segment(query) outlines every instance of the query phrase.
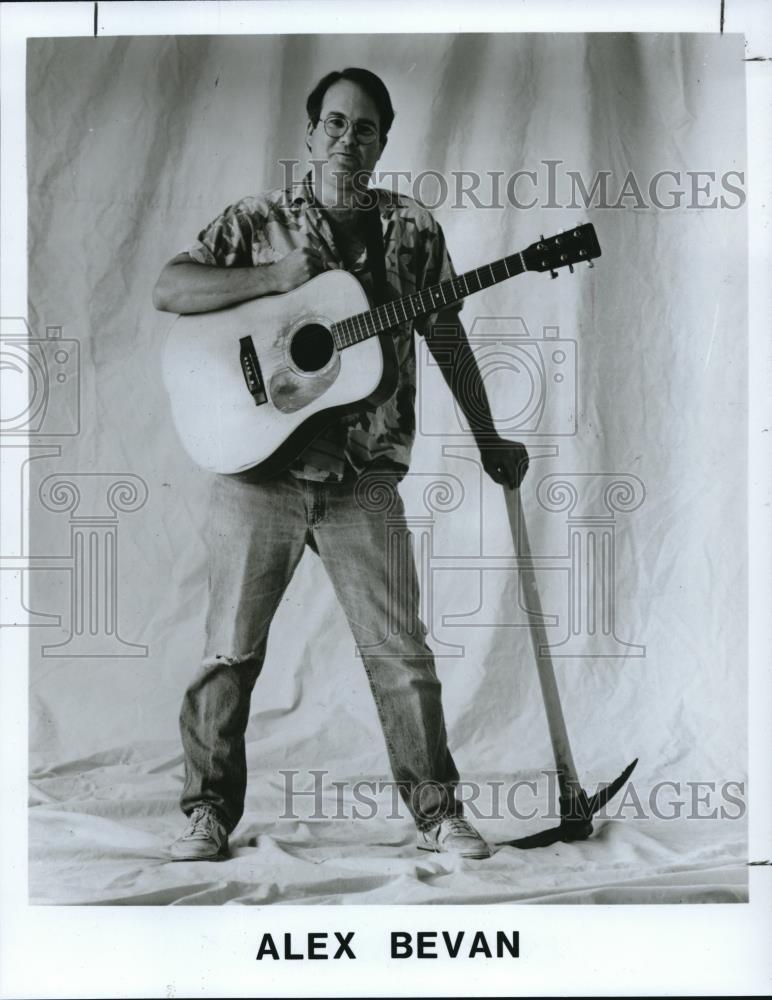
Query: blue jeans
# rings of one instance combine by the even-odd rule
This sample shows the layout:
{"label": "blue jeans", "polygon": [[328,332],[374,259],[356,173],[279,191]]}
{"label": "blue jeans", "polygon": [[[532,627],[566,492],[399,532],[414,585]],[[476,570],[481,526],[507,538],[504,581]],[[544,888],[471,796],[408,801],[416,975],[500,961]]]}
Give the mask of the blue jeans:
{"label": "blue jeans", "polygon": [[188,815],[198,803],[210,803],[221,813],[230,831],[242,817],[247,779],[245,737],[252,691],[263,664],[270,623],[307,544],[321,559],[357,643],[376,704],[395,782],[419,829],[429,828],[445,816],[462,812],[453,792],[459,776],[448,747],[439,680],[419,612],[419,589],[409,534],[395,476],[371,478],[337,484],[298,480],[287,473],[258,485],[227,476],[214,475],[207,518],[207,540],[209,551],[209,598],[205,650],[201,669],[185,693],[179,720],[185,759],[185,782],[180,805]]}

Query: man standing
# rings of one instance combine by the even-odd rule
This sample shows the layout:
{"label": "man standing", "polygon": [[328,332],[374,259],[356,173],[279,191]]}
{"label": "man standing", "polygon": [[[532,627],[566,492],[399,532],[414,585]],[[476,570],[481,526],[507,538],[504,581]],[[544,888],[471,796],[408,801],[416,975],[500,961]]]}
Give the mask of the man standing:
{"label": "man standing", "polygon": [[[247,774],[244,739],[252,690],[262,667],[270,623],[307,543],[322,559],[360,650],[379,715],[394,777],[418,829],[418,848],[476,858],[489,857],[490,847],[465,819],[454,792],[459,775],[448,747],[439,680],[419,615],[418,584],[411,553],[405,586],[390,588],[386,528],[383,513],[360,501],[362,476],[378,473],[394,484],[388,529],[399,532],[410,554],[410,538],[396,484],[407,472],[415,429],[415,352],[412,327],[408,323],[392,331],[398,365],[398,386],[390,399],[334,421],[283,473],[259,484],[248,476],[214,476],[207,521],[210,579],[205,652],[201,668],[186,692],[180,716],[186,775],[181,804],[190,824],[170,849],[175,859],[208,859],[227,855],[228,837],[243,813]],[[308,96],[306,142],[316,169],[295,186],[239,201],[210,224],[188,250],[172,259],[163,270],[153,293],[156,309],[193,314],[223,308],[257,297],[290,291],[328,268],[343,268],[357,275],[372,301],[378,268],[369,258],[363,193],[384,148],[394,115],[386,85],[370,71],[352,68],[326,75]],[[387,297],[400,297],[455,276],[441,229],[428,211],[414,200],[385,190],[370,189],[377,201]],[[482,383],[455,305],[416,324],[432,350],[434,327],[454,328],[454,336],[445,338],[435,358],[474,432],[486,472],[497,482],[517,488],[528,465],[524,446],[497,438]]]}

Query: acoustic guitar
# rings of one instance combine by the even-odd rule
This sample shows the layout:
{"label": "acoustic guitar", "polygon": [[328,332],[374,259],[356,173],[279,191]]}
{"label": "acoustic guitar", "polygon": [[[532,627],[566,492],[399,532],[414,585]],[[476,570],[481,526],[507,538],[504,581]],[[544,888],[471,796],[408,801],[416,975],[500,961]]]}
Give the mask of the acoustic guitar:
{"label": "acoustic guitar", "polygon": [[254,481],[270,478],[285,468],[327,424],[339,415],[387,400],[397,385],[396,352],[388,330],[440,310],[474,293],[527,271],[546,272],[557,278],[557,269],[598,258],[602,254],[593,225],[586,224],[532,244],[526,249],[467,272],[455,278],[371,309],[360,281],[346,271],[331,269],[287,293],[260,297],[227,309],[178,317],[169,332],[163,352],[163,375],[177,432],[189,456],[206,471],[230,474],[248,472]]}

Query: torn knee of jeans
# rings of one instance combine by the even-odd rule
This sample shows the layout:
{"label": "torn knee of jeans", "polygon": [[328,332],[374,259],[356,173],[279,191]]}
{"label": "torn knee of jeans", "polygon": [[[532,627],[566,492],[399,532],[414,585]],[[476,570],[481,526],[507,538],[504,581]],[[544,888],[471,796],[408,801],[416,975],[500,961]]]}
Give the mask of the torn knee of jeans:
{"label": "torn knee of jeans", "polygon": [[215,654],[204,659],[202,664],[204,668],[210,668],[218,666],[237,666],[257,659],[257,654],[254,650],[248,653],[231,655],[227,654]]}

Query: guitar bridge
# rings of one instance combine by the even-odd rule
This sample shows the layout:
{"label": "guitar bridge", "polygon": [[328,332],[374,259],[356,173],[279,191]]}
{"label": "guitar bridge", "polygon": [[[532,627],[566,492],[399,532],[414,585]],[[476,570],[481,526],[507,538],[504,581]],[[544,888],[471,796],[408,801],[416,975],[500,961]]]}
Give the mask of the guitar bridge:
{"label": "guitar bridge", "polygon": [[257,406],[267,402],[267,396],[256,352],[251,336],[240,337],[240,361],[242,370],[247,387]]}

